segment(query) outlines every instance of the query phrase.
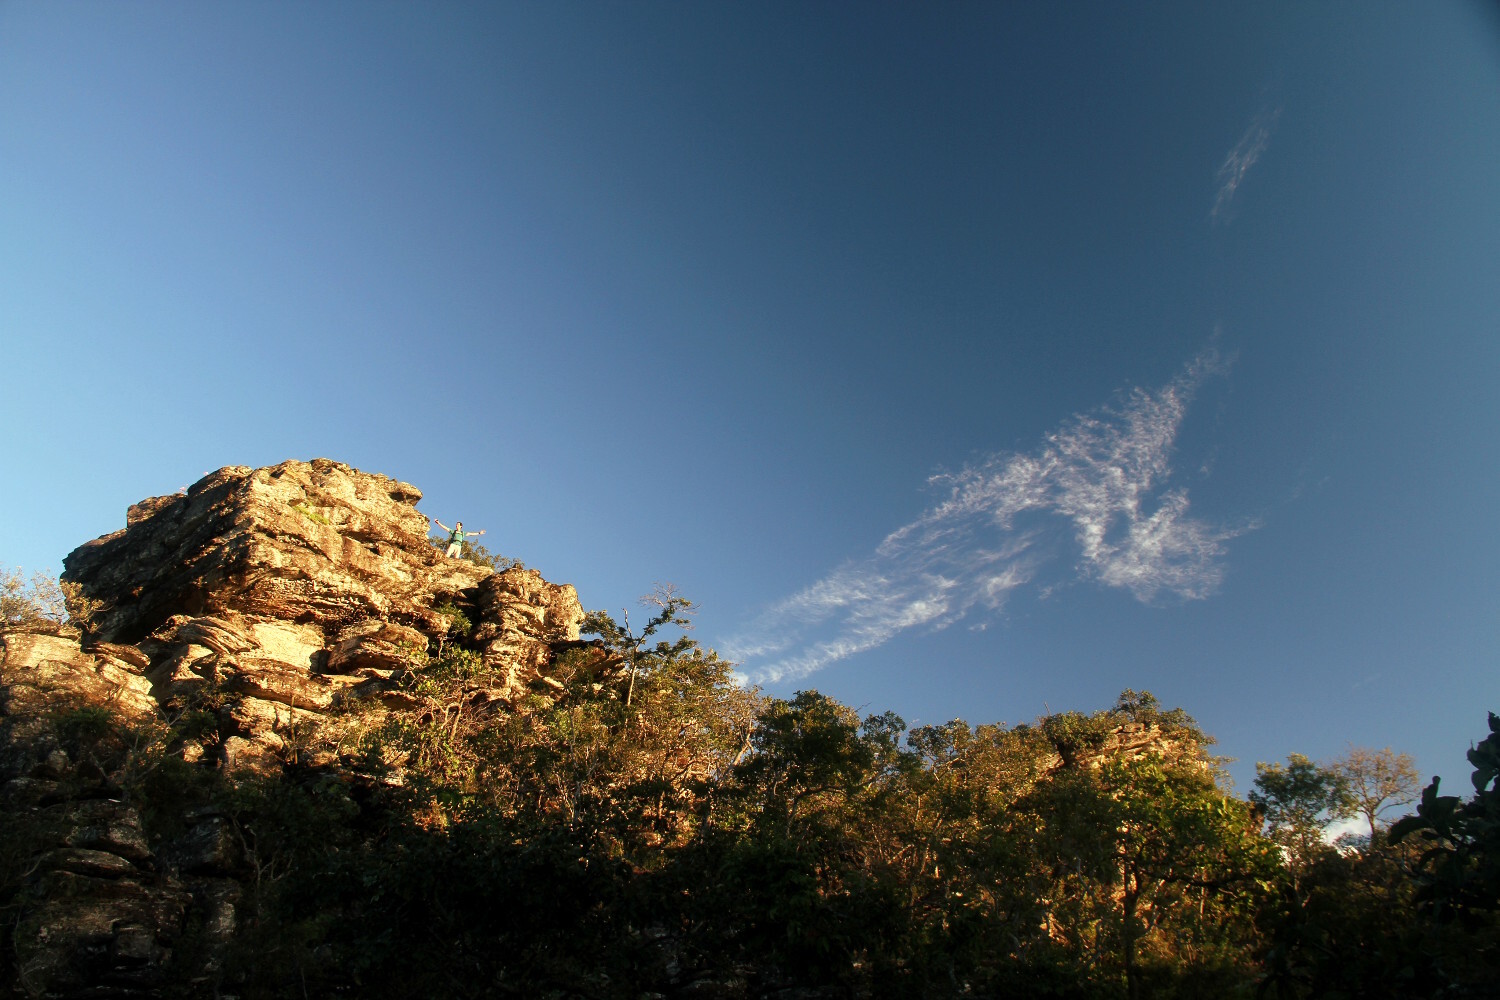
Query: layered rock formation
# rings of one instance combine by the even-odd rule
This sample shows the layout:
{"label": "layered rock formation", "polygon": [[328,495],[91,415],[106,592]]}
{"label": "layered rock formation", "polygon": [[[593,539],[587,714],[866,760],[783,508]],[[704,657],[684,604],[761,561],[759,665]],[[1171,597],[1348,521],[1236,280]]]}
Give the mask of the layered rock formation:
{"label": "layered rock formation", "polygon": [[[266,775],[285,765],[319,729],[336,725],[351,704],[364,714],[408,711],[416,704],[408,689],[461,611],[475,626],[465,641],[480,648],[492,679],[476,696],[504,711],[532,687],[544,693],[555,648],[577,644],[583,614],[573,587],[550,584],[533,570],[501,571],[444,556],[427,541],[428,519],[415,509],[422,493],[408,484],[322,459],[258,469],[228,466],[179,495],[145,500],[128,509],[125,528],[82,546],[66,558],[64,577],[101,606],[87,635],[6,635],[0,669],[0,767],[5,806],[39,859],[34,905],[23,917],[18,951],[22,980],[55,997],[148,994],[189,920],[212,938],[233,933],[241,882],[240,849],[223,817],[210,811],[171,818],[172,838],[148,842],[141,817],[101,762],[78,750],[77,727],[133,726],[164,741],[153,752],[182,766]],[[209,720],[194,730],[170,724],[190,711]],[[315,764],[337,769],[351,764],[326,750]]]}
{"label": "layered rock formation", "polygon": [[431,607],[435,596],[456,594],[477,585],[491,570],[465,561],[446,559],[425,540],[431,525],[415,506],[423,495],[415,486],[319,458],[310,463],[291,461],[270,468],[226,467],[194,484],[185,494],[146,499],[128,509],[126,528],[83,545],[66,558],[64,576],[107,605],[94,621],[99,640],[134,643],[150,635],[172,617],[235,614],[271,621],[315,626],[329,639],[343,626],[375,618],[432,630],[440,624]]}
{"label": "layered rock formation", "polygon": [[415,509],[422,492],[409,484],[322,459],[263,468],[228,467],[204,478],[180,496],[150,498],[129,508],[126,528],[81,546],[66,558],[64,578],[79,585],[86,597],[103,603],[85,647],[131,649],[158,703],[174,706],[207,687],[234,696],[230,730],[219,748],[226,764],[268,765],[285,744],[282,733],[312,723],[343,697],[376,698],[398,687],[405,673],[426,660],[429,644],[445,636],[450,620],[436,609],[445,603],[469,611],[489,665],[500,668],[505,683],[491,696],[512,699],[541,677],[556,643],[577,640],[582,611],[573,587],[550,584],[534,571],[512,569],[496,575],[489,567],[445,557],[427,541],[429,520]]}

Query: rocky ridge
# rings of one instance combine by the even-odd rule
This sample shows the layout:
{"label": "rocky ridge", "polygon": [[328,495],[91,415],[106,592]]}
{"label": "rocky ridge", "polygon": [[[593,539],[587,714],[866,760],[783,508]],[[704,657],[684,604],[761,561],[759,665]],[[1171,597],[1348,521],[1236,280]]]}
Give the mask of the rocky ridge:
{"label": "rocky ridge", "polygon": [[[242,847],[224,817],[211,811],[172,818],[173,838],[148,842],[143,820],[107,767],[77,749],[76,730],[116,718],[165,735],[161,751],[184,765],[230,773],[269,774],[286,765],[311,733],[338,727],[352,705],[365,717],[420,709],[408,687],[461,614],[474,625],[466,640],[493,669],[478,698],[497,711],[511,710],[523,697],[546,697],[556,650],[578,645],[583,612],[573,587],[548,583],[535,570],[493,568],[443,556],[427,539],[429,520],[415,508],[423,494],[412,485],[322,459],[264,468],[226,467],[178,495],[146,499],[128,509],[125,528],[81,546],[66,558],[64,576],[99,606],[88,633],[6,635],[0,669],[0,770],[5,808],[32,835],[40,866],[17,946],[20,981],[52,996],[130,996],[151,993],[184,925],[194,921],[211,939],[233,934],[244,874]],[[356,763],[326,749],[310,764],[350,773]],[[189,733],[171,723],[190,711],[207,719]]]}

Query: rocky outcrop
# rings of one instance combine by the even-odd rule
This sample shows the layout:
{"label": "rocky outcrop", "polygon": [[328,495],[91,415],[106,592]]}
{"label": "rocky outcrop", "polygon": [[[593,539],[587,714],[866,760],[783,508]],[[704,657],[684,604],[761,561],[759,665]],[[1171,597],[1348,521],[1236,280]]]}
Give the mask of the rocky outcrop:
{"label": "rocky outcrop", "polygon": [[1177,730],[1152,722],[1123,722],[1095,735],[1093,739],[1075,742],[1052,734],[1054,751],[1037,757],[1038,773],[1049,774],[1063,767],[1087,768],[1095,771],[1106,763],[1136,762],[1149,757],[1157,757],[1173,763],[1211,770],[1211,763],[1202,757],[1202,744]]}
{"label": "rocky outcrop", "polygon": [[83,705],[105,706],[131,720],[150,717],[158,708],[143,673],[150,660],[133,647],[103,646],[93,653],[85,653],[74,639],[58,635],[31,633],[5,636],[5,682],[0,691],[0,718],[12,720],[64,706]]}
{"label": "rocky outcrop", "polygon": [[65,559],[65,577],[101,606],[85,645],[100,662],[132,657],[138,682],[132,693],[158,706],[182,707],[208,690],[233,699],[223,711],[225,732],[211,748],[222,763],[268,768],[287,745],[287,734],[313,724],[344,698],[363,697],[385,706],[402,704],[388,695],[427,658],[430,645],[447,637],[449,619],[435,609],[446,603],[465,608],[476,625],[473,640],[503,683],[488,696],[512,699],[543,678],[557,644],[577,641],[583,614],[574,588],[547,583],[537,571],[512,568],[496,575],[489,567],[443,556],[427,539],[429,521],[415,508],[422,492],[409,484],[320,458],[259,469],[229,466],[204,478],[181,495],[148,499],[129,508],[124,529],[81,546]]}
{"label": "rocky outcrop", "polygon": [[[79,746],[103,747],[109,729],[136,726],[149,733],[160,712],[143,669],[150,663],[136,649],[106,646],[90,654],[74,640],[60,635],[5,635],[0,671],[0,794],[7,851],[30,852],[29,873],[13,945],[20,981],[33,992],[54,996],[150,996],[197,901],[219,900],[219,909],[198,905],[207,924],[227,919],[222,903],[238,897],[239,883],[222,873],[185,870],[162,859],[178,848],[175,841],[152,847],[137,809],[124,799],[113,762]],[[193,817],[184,817],[186,853],[200,833]]]}
{"label": "rocky outcrop", "polygon": [[197,807],[168,819],[154,840],[121,786],[118,763],[81,749],[112,727],[126,727],[175,767],[270,777],[289,765],[352,769],[352,761],[324,749],[311,761],[304,752],[319,733],[338,730],[355,707],[363,720],[425,709],[410,690],[434,649],[449,641],[454,608],[473,621],[473,632],[456,640],[479,652],[494,679],[470,696],[488,711],[508,711],[532,685],[544,692],[556,649],[577,645],[583,612],[573,587],[548,583],[534,570],[504,570],[446,557],[427,541],[429,522],[415,507],[423,494],[412,485],[322,459],[261,468],[221,468],[179,495],[147,499],[129,508],[124,529],[81,546],[66,558],[64,576],[100,607],[85,637],[38,633],[5,635],[0,667],[0,794],[12,837],[29,845],[28,899],[15,942],[23,982],[52,997],[150,995],[187,925],[208,943],[234,933],[247,856],[231,818]]}
{"label": "rocky outcrop", "polygon": [[508,690],[516,692],[542,676],[555,647],[578,639],[583,613],[574,588],[569,585],[560,587],[547,583],[536,570],[511,568],[487,578],[480,583],[475,602],[480,621],[473,636],[483,650],[486,664],[503,670]]}
{"label": "rocky outcrop", "polygon": [[329,636],[350,623],[373,618],[437,628],[431,602],[434,595],[458,593],[476,585],[492,571],[463,560],[445,559],[426,539],[430,522],[414,507],[423,495],[415,486],[324,459],[307,462],[290,461],[269,468],[225,467],[194,484],[185,494],[146,499],[128,509],[126,528],[83,545],[66,558],[64,578],[79,584],[86,596],[105,602],[95,621],[100,640],[135,644],[175,615],[214,616],[235,612],[258,619],[316,625]]}

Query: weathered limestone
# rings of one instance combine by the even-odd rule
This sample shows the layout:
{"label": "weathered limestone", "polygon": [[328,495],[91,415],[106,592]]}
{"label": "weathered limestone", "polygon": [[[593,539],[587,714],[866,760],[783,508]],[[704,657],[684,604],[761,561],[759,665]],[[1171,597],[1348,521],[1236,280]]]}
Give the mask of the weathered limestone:
{"label": "weathered limestone", "polygon": [[101,852],[64,851],[47,856],[36,888],[40,903],[24,916],[20,931],[26,936],[17,949],[22,981],[35,985],[44,984],[47,996],[148,996],[185,921],[193,894],[175,880],[149,874],[115,856]]}
{"label": "weathered limestone", "polygon": [[1097,745],[1064,750],[1038,758],[1038,773],[1047,774],[1063,767],[1081,767],[1097,769],[1107,762],[1135,762],[1150,756],[1160,756],[1170,761],[1208,767],[1202,760],[1201,745],[1194,741],[1174,739],[1161,726],[1154,723],[1128,722],[1110,731]]}
{"label": "weathered limestone", "polygon": [[48,818],[62,830],[61,842],[69,847],[109,853],[127,861],[139,864],[148,861],[152,853],[135,810],[122,808],[118,803],[98,800],[83,800],[58,804],[47,808]]}
{"label": "weathered limestone", "polygon": [[151,845],[136,810],[122,801],[115,782],[89,753],[70,752],[69,726],[150,724],[160,712],[145,673],[150,661],[140,650],[108,645],[86,653],[74,639],[53,635],[5,635],[0,668],[0,800],[13,836],[37,852],[24,909],[12,944],[22,981],[60,997],[148,995],[171,954],[199,886],[182,881]]}
{"label": "weathered limestone", "polygon": [[345,697],[366,697],[397,711],[407,705],[398,684],[424,663],[432,643],[446,638],[447,621],[434,606],[458,600],[475,619],[474,639],[503,680],[500,697],[512,700],[532,684],[542,685],[557,643],[576,642],[583,614],[573,587],[550,584],[534,570],[510,569],[500,574],[466,561],[444,558],[427,540],[429,521],[414,508],[422,493],[411,485],[321,459],[258,469],[226,466],[177,496],[150,498],[129,508],[126,528],[82,546],[65,560],[65,576],[103,606],[86,647],[63,656],[87,657],[99,683],[121,684],[135,711],[177,711],[212,692],[231,701],[219,711],[227,730],[214,751],[224,763],[263,769],[274,767],[290,732],[313,725]]}

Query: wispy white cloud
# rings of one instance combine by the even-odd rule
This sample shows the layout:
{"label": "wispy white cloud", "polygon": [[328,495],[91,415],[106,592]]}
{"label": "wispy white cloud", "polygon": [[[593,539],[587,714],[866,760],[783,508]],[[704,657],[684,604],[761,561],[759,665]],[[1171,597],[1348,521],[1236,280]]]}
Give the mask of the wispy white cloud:
{"label": "wispy white cloud", "polygon": [[[1126,589],[1144,603],[1166,594],[1187,600],[1208,597],[1222,582],[1225,542],[1253,526],[1221,526],[1190,516],[1187,490],[1167,487],[1172,447],[1192,396],[1206,378],[1224,371],[1228,364],[1210,349],[1193,360],[1177,378],[1155,392],[1137,388],[1110,406],[1069,419],[1030,454],[995,454],[958,472],[934,477],[930,482],[947,495],[913,521],[888,535],[870,556],[848,562],[824,578],[766,610],[745,631],[725,644],[725,654],[742,662],[753,681],[771,682],[799,677],[883,643],[908,628],[944,628],[973,611],[999,611],[1014,592],[1032,582],[1042,567],[1070,550],[1077,553],[1071,577]],[[1059,587],[1055,581],[1039,587],[1043,597]],[[1018,517],[1037,513],[1022,529]]]}
{"label": "wispy white cloud", "polygon": [[1280,114],[1280,109],[1260,112],[1240,140],[1230,152],[1217,172],[1217,193],[1209,217],[1216,222],[1227,216],[1236,192],[1250,170],[1266,150]]}

